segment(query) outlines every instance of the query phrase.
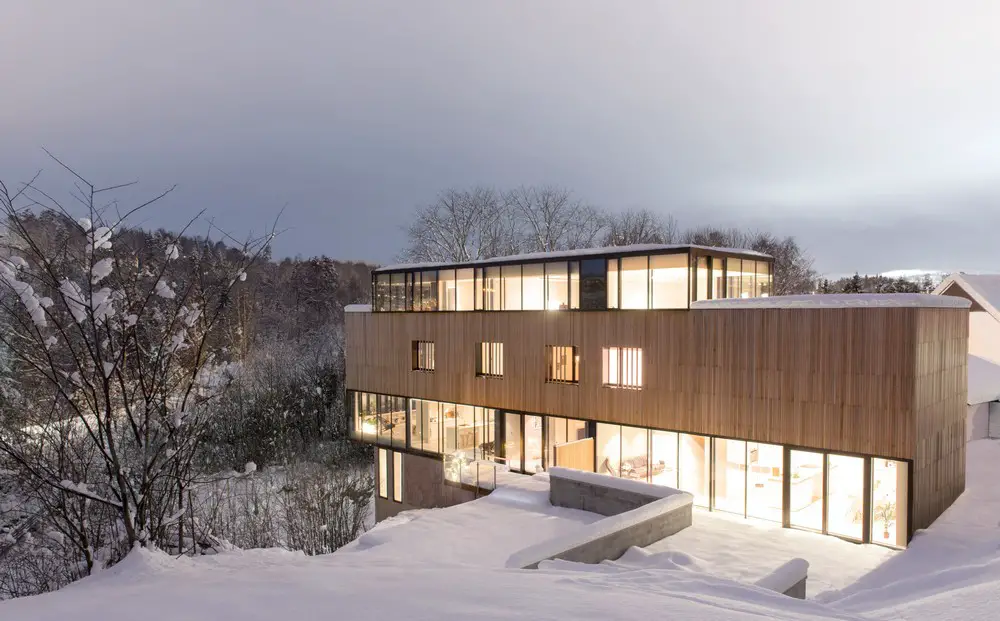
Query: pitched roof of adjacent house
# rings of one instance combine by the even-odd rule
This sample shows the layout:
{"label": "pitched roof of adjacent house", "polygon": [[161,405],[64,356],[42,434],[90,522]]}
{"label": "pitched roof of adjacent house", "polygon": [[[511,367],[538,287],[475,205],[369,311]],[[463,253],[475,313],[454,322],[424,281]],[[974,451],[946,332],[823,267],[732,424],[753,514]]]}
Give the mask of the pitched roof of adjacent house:
{"label": "pitched roof of adjacent house", "polygon": [[968,355],[968,389],[967,404],[977,404],[1000,400],[1000,367],[992,362],[974,355]]}
{"label": "pitched roof of adjacent house", "polygon": [[947,295],[966,298],[973,302],[971,311],[984,311],[989,313],[1000,322],[1000,274],[969,274],[957,272],[946,277],[933,293],[940,295]]}

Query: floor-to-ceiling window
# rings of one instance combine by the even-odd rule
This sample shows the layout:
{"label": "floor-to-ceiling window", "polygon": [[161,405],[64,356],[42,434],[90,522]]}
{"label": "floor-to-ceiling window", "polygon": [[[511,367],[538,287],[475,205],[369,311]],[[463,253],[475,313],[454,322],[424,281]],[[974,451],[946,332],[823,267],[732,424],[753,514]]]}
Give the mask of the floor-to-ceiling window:
{"label": "floor-to-ceiling window", "polygon": [[615,309],[620,308],[620,259],[608,259],[607,264],[606,295],[606,304],[608,309]]}
{"label": "floor-to-ceiling window", "polygon": [[475,433],[478,459],[490,460],[494,458],[496,453],[495,442],[495,414],[496,410],[489,408],[475,407]]}
{"label": "floor-to-ceiling window", "polygon": [[647,309],[649,296],[649,257],[644,256],[626,257],[621,259],[621,290],[620,309]]}
{"label": "floor-to-ceiling window", "polygon": [[744,515],[746,504],[747,460],[746,441],[715,438],[713,451],[715,472],[714,501],[713,507],[718,510]]}
{"label": "floor-to-ceiling window", "polygon": [[727,296],[726,287],[725,270],[725,259],[716,257],[710,258],[712,286],[712,299],[722,299]]}
{"label": "floor-to-ceiling window", "polygon": [[608,474],[614,476],[620,476],[621,454],[621,448],[620,425],[605,423],[597,423],[596,441],[597,461],[597,472],[601,474]]}
{"label": "floor-to-ceiling window", "polygon": [[907,463],[873,457],[872,462],[871,542],[893,546],[906,546],[908,526],[908,470]]}
{"label": "floor-to-ceiling window", "polygon": [[437,296],[439,309],[443,311],[452,311],[456,310],[456,271],[452,269],[450,270],[440,270],[438,273],[438,294]]}
{"label": "floor-to-ceiling window", "polygon": [[696,269],[696,277],[693,300],[705,300],[710,299],[709,257],[702,256],[697,258]]}
{"label": "floor-to-ceiling window", "polygon": [[506,462],[509,468],[514,471],[521,471],[521,415],[513,413],[507,412],[504,415],[505,454]]}
{"label": "floor-to-ceiling window", "polygon": [[524,415],[524,471],[530,473],[541,472],[543,469],[543,416]]}
{"label": "floor-to-ceiling window", "polygon": [[648,481],[650,473],[648,450],[648,430],[644,428],[621,426],[621,477],[644,481]]}
{"label": "floor-to-ceiling window", "polygon": [[455,310],[464,311],[470,311],[475,310],[474,279],[474,268],[457,269],[456,276],[456,306]]}
{"label": "floor-to-ceiling window", "polygon": [[686,308],[689,300],[690,290],[688,282],[689,270],[687,253],[681,254],[654,255],[650,257],[650,274],[652,295],[651,308],[657,309]]}
{"label": "floor-to-ceiling window", "polygon": [[678,434],[666,431],[650,430],[650,443],[651,483],[677,488]]}
{"label": "floor-to-ceiling window", "polygon": [[801,528],[819,531],[823,531],[823,497],[824,457],[823,453],[797,450],[790,450],[790,498],[789,515],[790,525]]}
{"label": "floor-to-ceiling window", "polygon": [[456,448],[455,452],[459,453],[469,461],[473,461],[478,458],[476,447],[476,432],[475,409],[473,406],[463,405],[456,405],[456,423],[455,427],[456,441]]}
{"label": "floor-to-ceiling window", "polygon": [[501,272],[503,283],[502,288],[503,310],[521,310],[522,286],[521,269],[521,265],[511,265],[509,266],[502,266]]}
{"label": "floor-to-ceiling window", "polygon": [[747,480],[747,516],[778,522],[783,520],[783,467],[784,447],[777,445],[747,442],[748,475]]}
{"label": "floor-to-ceiling window", "polygon": [[439,403],[435,401],[412,399],[410,407],[410,421],[411,447],[418,450],[437,453],[441,453]]}
{"label": "floor-to-ceiling window", "polygon": [[553,262],[545,264],[545,272],[547,297],[545,307],[548,310],[564,310],[570,308],[569,282],[568,275],[568,262]]}
{"label": "floor-to-ceiling window", "polygon": [[539,263],[537,264],[526,264],[522,266],[522,310],[545,310],[545,293],[544,264]]}
{"label": "floor-to-ceiling window", "polygon": [[859,541],[863,539],[864,507],[864,458],[831,454],[827,457],[827,532]]}
{"label": "floor-to-ceiling window", "polygon": [[711,463],[710,458],[710,442],[708,437],[688,434],[680,434],[678,475],[678,488],[693,495],[695,505],[705,507],[709,506],[709,488]]}
{"label": "floor-to-ceiling window", "polygon": [[587,438],[587,425],[585,421],[560,417],[546,416],[546,448],[544,457],[546,468],[557,465],[555,461],[556,446],[580,440]]}
{"label": "floor-to-ceiling window", "polygon": [[[505,456],[512,472],[535,473],[556,464],[556,447],[594,436],[580,458],[581,446],[567,448],[568,459],[587,471],[593,467],[599,473],[674,487],[692,493],[698,506],[781,523],[786,511],[789,526],[901,548],[907,544],[909,463],[882,458],[845,455],[746,441],[533,414],[504,413],[498,421],[496,409],[351,391],[346,395],[352,411],[352,437],[394,449],[387,456],[404,449],[444,455],[447,481],[476,484],[481,461]],[[386,465],[390,471],[397,467],[394,455]],[[597,461],[591,461],[591,446]]]}

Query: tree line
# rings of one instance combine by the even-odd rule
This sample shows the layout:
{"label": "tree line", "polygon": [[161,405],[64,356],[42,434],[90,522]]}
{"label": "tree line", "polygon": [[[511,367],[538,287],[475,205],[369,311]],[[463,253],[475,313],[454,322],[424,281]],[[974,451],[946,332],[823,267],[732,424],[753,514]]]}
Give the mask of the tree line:
{"label": "tree line", "polygon": [[452,188],[442,191],[433,202],[418,207],[406,229],[406,246],[397,258],[409,262],[464,262],[514,254],[640,244],[687,244],[748,249],[766,253],[774,257],[774,295],[814,292],[817,277],[812,259],[792,236],[780,237],[767,232],[715,227],[701,227],[682,230],[673,216],[644,209],[631,209],[615,212],[599,208],[576,197],[567,189],[550,186],[523,186],[505,191],[484,185],[468,188]]}
{"label": "tree line", "polygon": [[885,294],[890,293],[932,293],[936,286],[930,275],[925,275],[918,280],[901,277],[892,278],[882,275],[871,276],[867,275],[861,276],[857,272],[852,276],[848,276],[832,280],[824,278],[817,281],[816,292],[821,294],[842,293],[856,294],[867,293]]}

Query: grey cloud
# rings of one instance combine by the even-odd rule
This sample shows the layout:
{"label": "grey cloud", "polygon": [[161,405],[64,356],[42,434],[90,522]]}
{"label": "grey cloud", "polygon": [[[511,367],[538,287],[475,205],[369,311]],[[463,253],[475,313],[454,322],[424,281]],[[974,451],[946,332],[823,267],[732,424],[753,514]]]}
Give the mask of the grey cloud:
{"label": "grey cloud", "polygon": [[993,32],[1000,10],[994,2],[893,1],[726,3],[548,1],[544,3],[433,1],[138,3],[105,1],[62,5],[57,12],[29,0],[6,1],[0,25],[0,68],[5,92],[0,111],[0,176],[24,179],[44,163],[43,145],[103,181],[139,178],[149,191],[177,182],[180,189],[149,225],[176,226],[198,209],[206,207],[219,223],[237,232],[262,227],[287,203],[277,254],[315,254],[388,261],[403,243],[400,226],[414,206],[452,185],[556,183],[606,208],[641,206],[672,212],[684,226],[706,223],[750,225],[800,237],[825,272],[874,271],[905,267],[998,269],[985,231],[996,219],[1000,84],[993,69],[1000,45]]}

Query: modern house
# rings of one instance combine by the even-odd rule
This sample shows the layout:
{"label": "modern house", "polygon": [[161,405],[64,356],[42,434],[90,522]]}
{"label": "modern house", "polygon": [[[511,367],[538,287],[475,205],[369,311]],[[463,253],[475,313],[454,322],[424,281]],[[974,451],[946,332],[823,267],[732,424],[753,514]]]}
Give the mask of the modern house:
{"label": "modern house", "polygon": [[945,278],[933,293],[940,295],[959,297],[970,300],[969,329],[969,345],[967,415],[967,440],[973,440],[991,437],[1000,437],[1000,309],[1000,274],[968,274],[956,272]]}
{"label": "modern house", "polygon": [[374,271],[372,305],[347,309],[347,399],[356,439],[376,445],[378,479],[377,520],[410,508],[449,506],[489,492],[497,476],[540,472],[554,465],[671,486],[692,493],[698,506],[864,542],[904,547],[914,531],[932,523],[964,489],[967,350],[969,301],[954,297],[913,294],[772,297],[773,260],[750,251],[689,246],[645,245],[514,256],[457,264],[400,265]]}

